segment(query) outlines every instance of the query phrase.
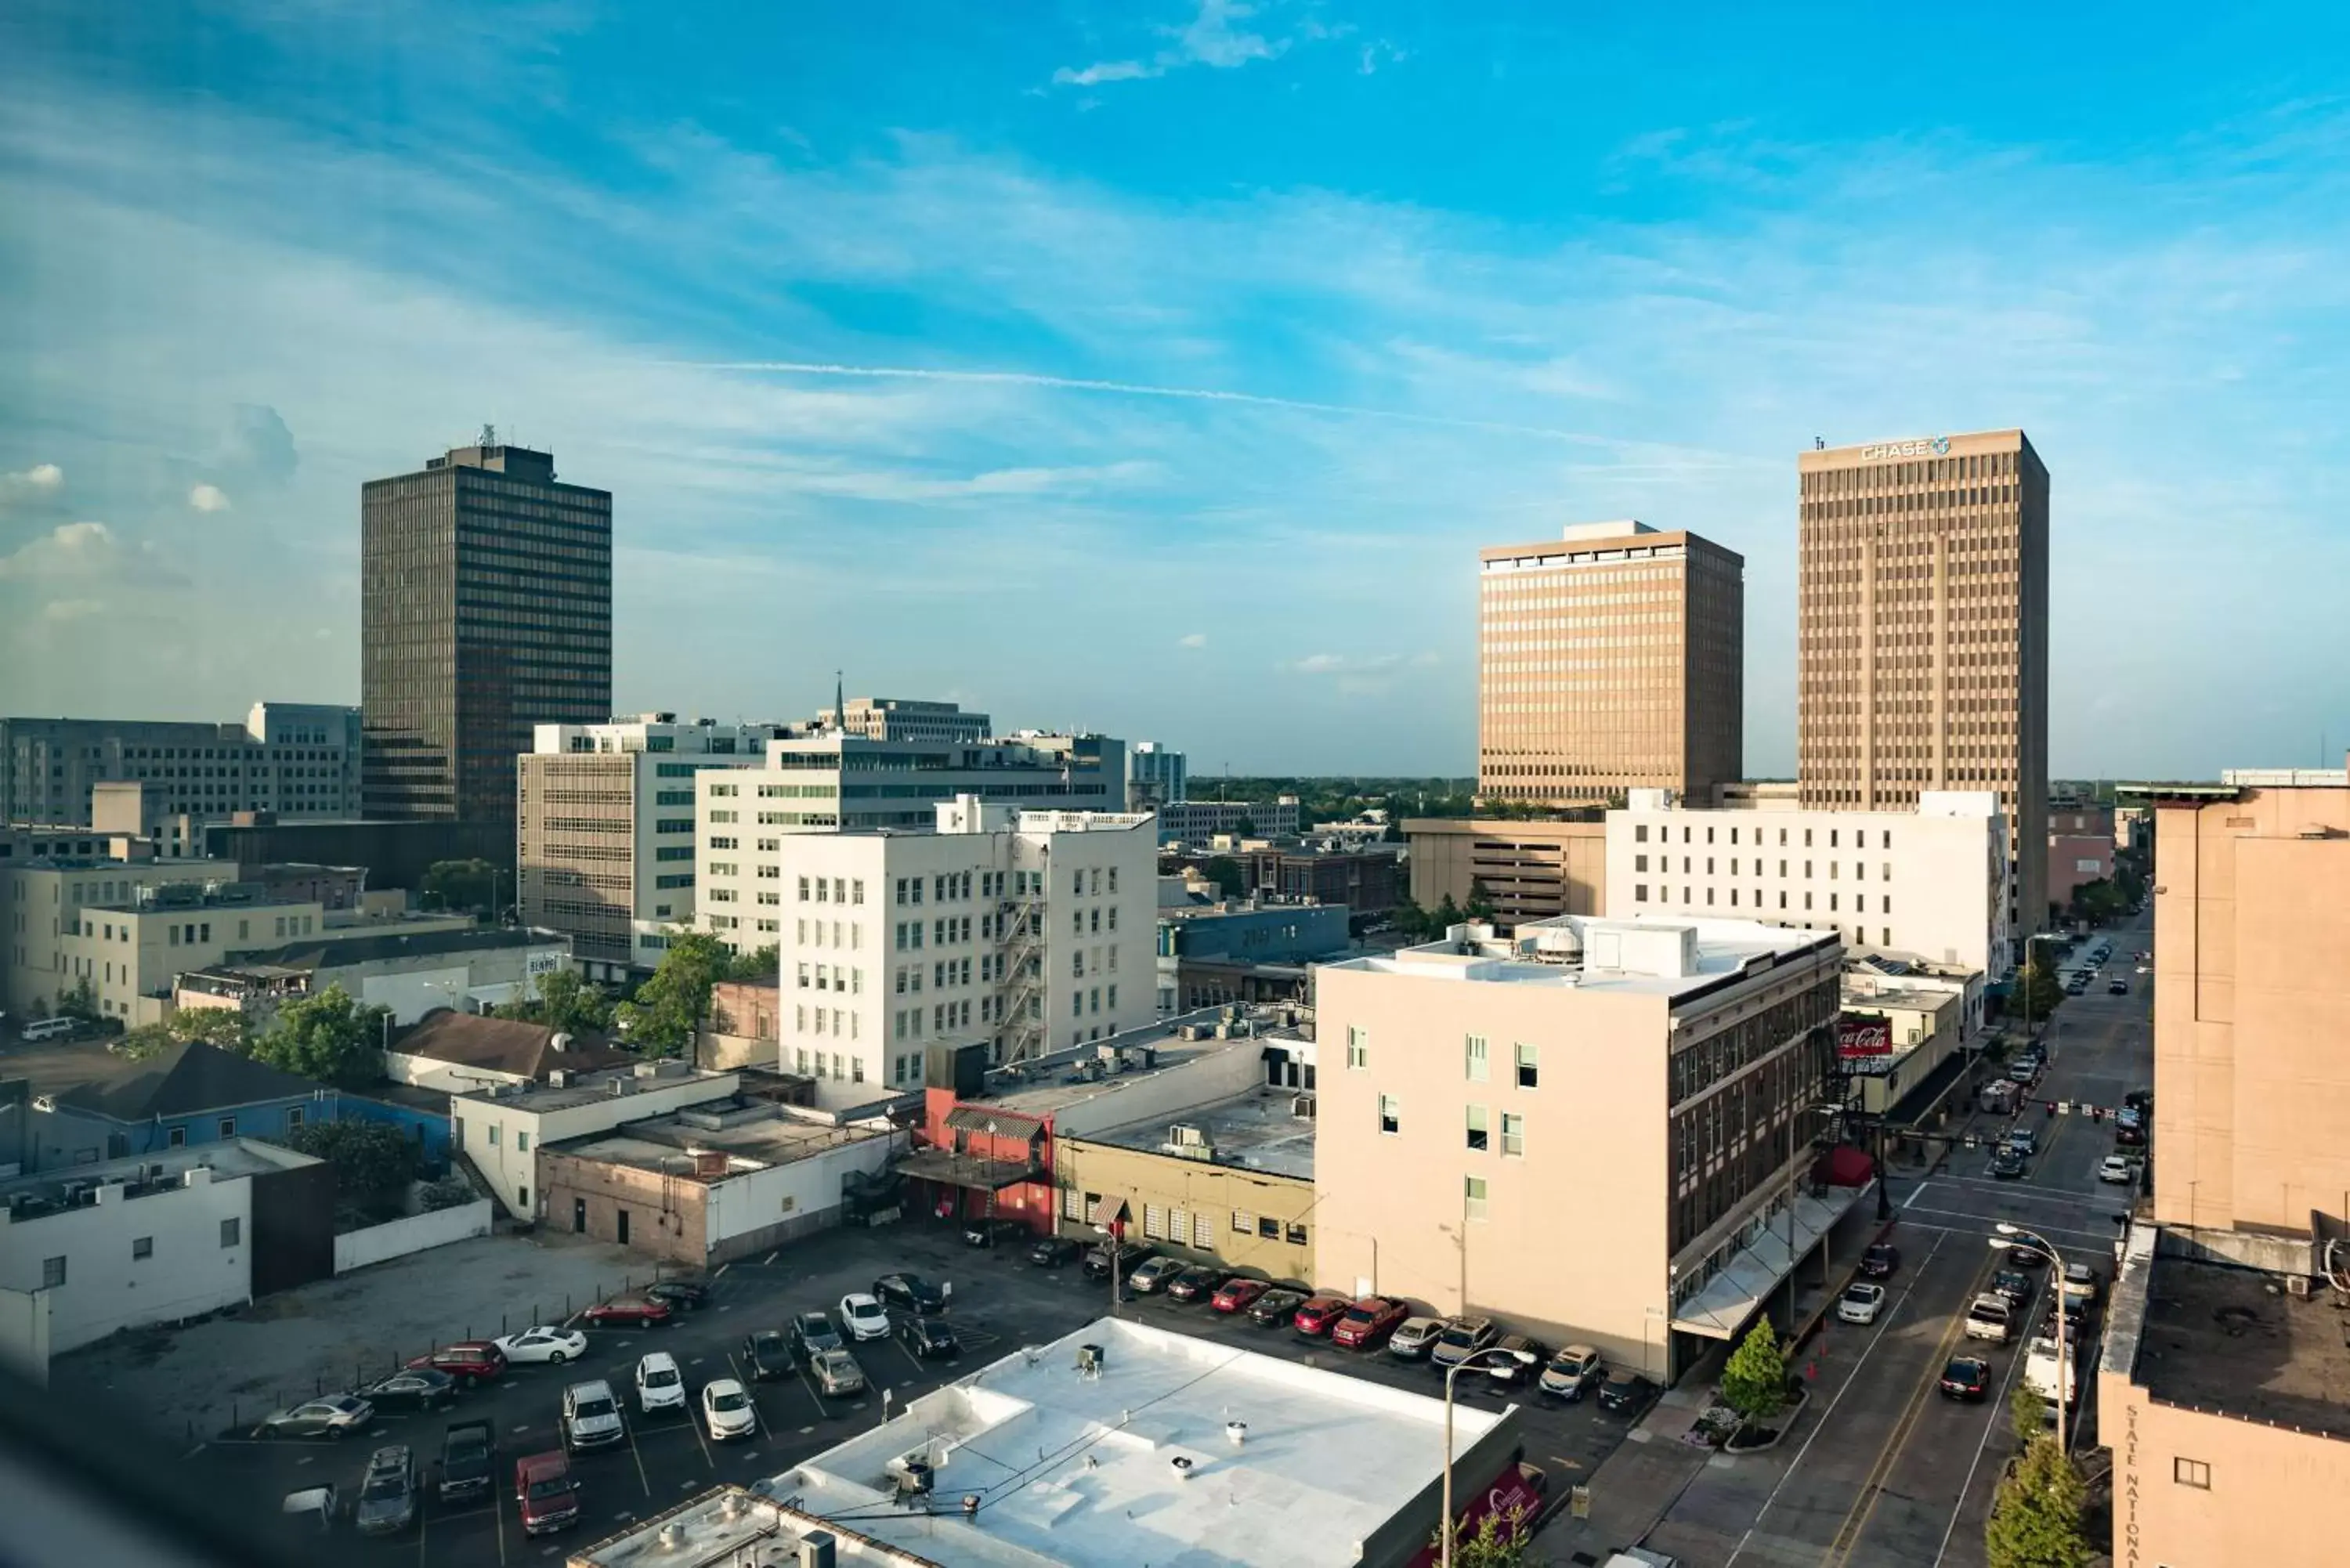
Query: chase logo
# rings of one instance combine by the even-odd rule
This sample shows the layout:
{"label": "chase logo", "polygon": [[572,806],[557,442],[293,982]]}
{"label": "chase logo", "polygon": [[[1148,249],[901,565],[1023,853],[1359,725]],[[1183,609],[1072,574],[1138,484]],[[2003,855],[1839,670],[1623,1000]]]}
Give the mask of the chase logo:
{"label": "chase logo", "polygon": [[1950,441],[1948,437],[1938,436],[1931,439],[1930,447],[1935,455],[1946,455],[1950,450]]}
{"label": "chase logo", "polygon": [[1947,454],[1950,449],[1950,438],[1938,436],[1933,438],[1882,443],[1861,448],[1859,454],[1863,461]]}

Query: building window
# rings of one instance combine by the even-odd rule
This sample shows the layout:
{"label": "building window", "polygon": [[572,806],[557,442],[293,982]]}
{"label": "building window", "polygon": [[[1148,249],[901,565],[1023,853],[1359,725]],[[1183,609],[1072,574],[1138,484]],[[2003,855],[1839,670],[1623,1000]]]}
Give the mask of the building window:
{"label": "building window", "polygon": [[290,1131],[300,1128],[305,1125],[305,1108],[298,1106],[287,1107],[286,1114],[286,1128]]}
{"label": "building window", "polygon": [[64,1255],[44,1259],[43,1264],[43,1288],[60,1288],[67,1282],[67,1259]]}
{"label": "building window", "polygon": [[1504,1112],[1502,1116],[1502,1155],[1510,1158],[1523,1158],[1524,1151],[1523,1115]]}
{"label": "building window", "polygon": [[2174,1479],[2176,1483],[2208,1490],[2210,1486],[2210,1465],[2206,1462],[2179,1457],[2174,1459]]}
{"label": "building window", "polygon": [[237,1125],[235,1117],[224,1117],[219,1120],[218,1126],[220,1137],[224,1139],[235,1137]]}
{"label": "building window", "polygon": [[1647,884],[1636,884],[1634,890],[1634,899],[1636,903],[1646,903],[1648,899],[1648,891]]}
{"label": "building window", "polygon": [[1254,1216],[1247,1211],[1234,1210],[1232,1215],[1232,1230],[1236,1234],[1253,1234],[1254,1231]]}
{"label": "building window", "polygon": [[1487,1106],[1472,1105],[1466,1107],[1466,1147],[1472,1152],[1485,1152],[1489,1147],[1489,1126]]}
{"label": "building window", "polygon": [[492,1147],[498,1147],[501,1141],[501,1127],[499,1124],[493,1123],[488,1126],[488,1145]]}
{"label": "building window", "polygon": [[1487,1037],[1470,1035],[1465,1038],[1466,1076],[1471,1082],[1484,1082],[1488,1080],[1489,1069],[1489,1049]]}
{"label": "building window", "polygon": [[1471,1175],[1464,1178],[1464,1218],[1472,1221],[1481,1221],[1487,1218],[1488,1188],[1485,1178]]}
{"label": "building window", "polygon": [[224,1249],[237,1247],[241,1241],[241,1217],[231,1217],[220,1220],[220,1246]]}
{"label": "building window", "polygon": [[518,1154],[527,1152],[529,1147],[529,1134],[525,1131],[518,1129],[515,1144],[515,1150]]}
{"label": "building window", "polygon": [[186,1139],[185,1127],[174,1126],[167,1131],[167,1147],[175,1148],[184,1147]]}
{"label": "building window", "polygon": [[1351,1069],[1366,1069],[1367,1064],[1367,1031],[1361,1027],[1350,1025],[1347,1032],[1347,1064]]}
{"label": "building window", "polygon": [[1285,1226],[1285,1239],[1288,1244],[1302,1247],[1307,1244],[1308,1237],[1307,1229],[1304,1224],[1292,1221]]}
{"label": "building window", "polygon": [[1538,1048],[1532,1044],[1519,1043],[1514,1047],[1517,1086],[1523,1089],[1533,1089],[1538,1086]]}
{"label": "building window", "polygon": [[1379,1132],[1385,1135],[1397,1135],[1399,1131],[1399,1102],[1394,1096],[1380,1095],[1378,1105]]}
{"label": "building window", "polygon": [[151,1259],[153,1250],[153,1241],[151,1237],[134,1238],[131,1246],[131,1255],[134,1261]]}

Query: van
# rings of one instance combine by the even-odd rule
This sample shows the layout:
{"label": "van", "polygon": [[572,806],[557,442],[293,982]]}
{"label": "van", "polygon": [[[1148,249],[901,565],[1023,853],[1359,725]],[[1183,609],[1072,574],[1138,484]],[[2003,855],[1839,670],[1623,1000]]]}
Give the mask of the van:
{"label": "van", "polygon": [[22,1040],[34,1042],[61,1037],[73,1033],[79,1021],[72,1017],[61,1016],[31,1022],[26,1024],[21,1032]]}

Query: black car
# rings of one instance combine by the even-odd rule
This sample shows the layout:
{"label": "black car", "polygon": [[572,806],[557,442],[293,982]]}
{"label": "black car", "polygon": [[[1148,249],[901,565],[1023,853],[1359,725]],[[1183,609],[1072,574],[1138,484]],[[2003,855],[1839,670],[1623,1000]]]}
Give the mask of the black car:
{"label": "black car", "polygon": [[[1156,1250],[1146,1246],[1121,1246],[1117,1251],[1117,1269],[1120,1280],[1128,1278],[1141,1263],[1156,1254]],[[1094,1246],[1084,1254],[1083,1268],[1088,1277],[1106,1281],[1109,1277],[1111,1266],[1109,1247],[1106,1244]]]}
{"label": "black car", "polygon": [[649,1299],[660,1302],[674,1311],[695,1310],[707,1304],[710,1292],[704,1283],[688,1280],[656,1281],[642,1293]]}
{"label": "black car", "polygon": [[1988,1397],[1992,1379],[1991,1368],[1988,1362],[1979,1357],[1957,1357],[1949,1362],[1939,1382],[1939,1392],[1946,1397],[1965,1402],[1981,1402]]}
{"label": "black car", "polygon": [[1180,1270],[1164,1288],[1164,1293],[1170,1299],[1187,1303],[1205,1300],[1213,1295],[1228,1276],[1224,1271],[1205,1265],[1196,1265]]}
{"label": "black car", "polygon": [[1028,1251],[1028,1261],[1032,1265],[1050,1269],[1059,1269],[1078,1257],[1084,1250],[1082,1244],[1075,1239],[1057,1236],[1048,1236],[1037,1241]]}
{"label": "black car", "polygon": [[1601,1409],[1613,1413],[1631,1415],[1643,1407],[1655,1392],[1655,1386],[1645,1376],[1624,1368],[1611,1368],[1597,1392],[1596,1400]]}
{"label": "black car", "polygon": [[774,1330],[759,1330],[743,1338],[741,1350],[743,1370],[754,1382],[787,1377],[793,1375],[795,1364],[792,1343],[784,1333]]}
{"label": "black car", "polygon": [[1548,1349],[1537,1341],[1524,1334],[1504,1334],[1493,1347],[1499,1352],[1523,1353],[1524,1360],[1518,1354],[1492,1355],[1480,1364],[1488,1376],[1494,1384],[1512,1387],[1534,1383],[1539,1376],[1549,1354]]}
{"label": "black car", "polygon": [[951,1328],[942,1321],[920,1315],[899,1318],[895,1334],[901,1345],[917,1359],[952,1358],[960,1355],[961,1345]]}
{"label": "black car", "polygon": [[455,1399],[458,1390],[457,1381],[450,1375],[436,1368],[406,1368],[358,1390],[359,1396],[383,1410],[432,1411]]}
{"label": "black car", "polygon": [[1857,1271],[1862,1276],[1872,1279],[1882,1279],[1891,1276],[1899,1265],[1900,1256],[1898,1247],[1885,1241],[1869,1245],[1862,1255]]}
{"label": "black car", "polygon": [[987,1248],[1014,1245],[1033,1233],[1033,1228],[1018,1220],[1003,1218],[978,1220],[966,1226],[963,1234],[965,1244],[976,1248]]}
{"label": "black car", "polygon": [[2150,1111],[2153,1096],[2151,1090],[2138,1089],[2126,1094],[2123,1104],[2126,1108],[2143,1113]]}
{"label": "black car", "polygon": [[901,1272],[884,1275],[873,1282],[870,1293],[887,1307],[895,1307],[918,1314],[941,1313],[946,1309],[946,1295],[942,1290],[913,1273]]}
{"label": "black car", "polygon": [[2020,1152],[2010,1147],[2002,1147],[1993,1156],[1990,1164],[1990,1175],[1996,1179],[2013,1179],[2021,1178],[2025,1172],[2025,1158]]}
{"label": "black car", "polygon": [[1992,1281],[1992,1291],[2017,1307],[2028,1303],[2036,1291],[2036,1286],[2031,1276],[2011,1268],[2002,1268],[1995,1272]]}
{"label": "black car", "polygon": [[808,1361],[826,1351],[844,1348],[844,1339],[827,1314],[821,1312],[807,1312],[795,1316],[786,1332],[792,1354],[802,1361]]}
{"label": "black car", "polygon": [[1246,1311],[1250,1321],[1258,1327],[1268,1327],[1289,1323],[1299,1306],[1307,1299],[1307,1293],[1286,1287],[1275,1287],[1259,1297]]}

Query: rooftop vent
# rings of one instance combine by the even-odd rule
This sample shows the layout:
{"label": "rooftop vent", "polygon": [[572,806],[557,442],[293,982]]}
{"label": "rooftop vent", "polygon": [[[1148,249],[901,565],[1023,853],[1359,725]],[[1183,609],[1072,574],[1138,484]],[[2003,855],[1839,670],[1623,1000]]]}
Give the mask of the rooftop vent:
{"label": "rooftop vent", "polygon": [[683,1550],[687,1537],[687,1530],[681,1521],[672,1521],[662,1526],[658,1532],[658,1546],[662,1552],[676,1552]]}

